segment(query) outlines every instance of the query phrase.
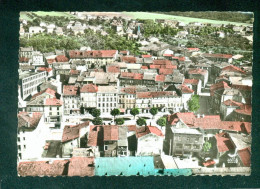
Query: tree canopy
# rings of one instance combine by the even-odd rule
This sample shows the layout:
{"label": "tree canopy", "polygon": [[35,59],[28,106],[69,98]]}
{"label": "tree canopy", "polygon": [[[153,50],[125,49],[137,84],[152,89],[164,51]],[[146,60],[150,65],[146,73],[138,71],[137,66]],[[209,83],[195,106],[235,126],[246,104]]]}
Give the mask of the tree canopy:
{"label": "tree canopy", "polygon": [[130,114],[134,116],[135,119],[135,116],[139,114],[140,112],[138,108],[133,108],[130,110]]}
{"label": "tree canopy", "polygon": [[190,111],[195,112],[198,110],[199,110],[200,106],[199,99],[199,95],[192,95],[191,99],[188,101],[188,106]]}
{"label": "tree canopy", "polygon": [[158,112],[158,108],[154,107],[152,107],[149,111],[154,117]]}
{"label": "tree canopy", "polygon": [[95,117],[92,122],[94,125],[102,125],[103,123],[103,119],[99,117]]}
{"label": "tree canopy", "polygon": [[117,118],[116,120],[115,118],[115,123],[118,125],[123,125],[124,123],[124,119],[122,118]]}
{"label": "tree canopy", "polygon": [[96,109],[94,109],[89,113],[94,117],[99,117],[101,114],[100,110],[95,108]]}
{"label": "tree canopy", "polygon": [[156,123],[160,126],[162,126],[160,127],[166,126],[166,117],[162,117],[158,119]]}
{"label": "tree canopy", "polygon": [[142,126],[142,125],[146,125],[146,120],[143,118],[138,118],[137,123],[137,125]]}
{"label": "tree canopy", "polygon": [[115,117],[116,116],[120,114],[120,110],[116,108],[112,110],[111,110],[110,114]]}
{"label": "tree canopy", "polygon": [[205,142],[203,145],[203,150],[204,152],[208,152],[210,150],[212,146],[210,142]]}

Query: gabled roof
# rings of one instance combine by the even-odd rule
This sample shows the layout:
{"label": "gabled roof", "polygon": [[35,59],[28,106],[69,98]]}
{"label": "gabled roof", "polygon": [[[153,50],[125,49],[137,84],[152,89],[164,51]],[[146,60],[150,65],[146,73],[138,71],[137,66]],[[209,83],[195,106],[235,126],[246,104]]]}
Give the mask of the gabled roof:
{"label": "gabled roof", "polygon": [[122,62],[131,63],[136,63],[136,57],[132,56],[122,56],[121,60]]}
{"label": "gabled roof", "polygon": [[97,86],[93,84],[85,84],[81,87],[80,92],[83,93],[96,93],[98,90],[98,86]]}
{"label": "gabled roof", "polygon": [[252,106],[250,105],[242,104],[239,108],[234,111],[240,114],[249,115],[251,115],[252,111]]}
{"label": "gabled roof", "polygon": [[207,58],[222,58],[227,59],[232,58],[233,55],[229,54],[211,54],[205,53],[201,56],[203,56]]}
{"label": "gabled roof", "polygon": [[244,166],[249,167],[251,166],[251,148],[247,147],[249,148],[245,148],[238,151],[238,154]]}
{"label": "gabled roof", "polygon": [[243,105],[243,103],[237,102],[233,100],[229,99],[223,102],[223,104],[227,106],[238,106],[239,107]]}
{"label": "gabled roof", "polygon": [[53,97],[57,96],[56,95],[56,91],[52,89],[48,88],[44,90],[39,92],[40,93],[35,93],[37,94],[33,95],[31,99],[33,99],[45,93],[52,96]]}
{"label": "gabled roof", "polygon": [[103,125],[104,133],[104,141],[115,141],[119,139],[118,134],[118,126],[116,125],[105,125],[104,127]]}
{"label": "gabled roof", "polygon": [[67,160],[55,160],[51,163],[47,161],[36,161],[24,162],[20,162],[18,166],[18,174],[21,176],[59,176],[64,175],[64,172],[66,165],[69,161]]}
{"label": "gabled roof", "polygon": [[88,121],[81,124],[68,126],[66,126],[64,128],[61,142],[66,142],[70,141],[79,137],[79,135],[80,129],[85,127],[89,125],[89,122]]}
{"label": "gabled roof", "polygon": [[173,69],[161,68],[159,70],[159,74],[168,75],[174,74],[173,73]]}
{"label": "gabled roof", "polygon": [[251,91],[252,90],[252,86],[242,85],[234,85],[234,83],[231,87],[235,89],[241,90],[244,91]]}
{"label": "gabled roof", "polygon": [[117,50],[100,50],[86,51],[73,50],[69,51],[69,57],[72,58],[110,58],[114,57],[117,52]]}
{"label": "gabled roof", "polygon": [[177,89],[179,89],[182,93],[183,94],[187,94],[194,93],[194,91],[184,84],[180,84],[182,85],[177,85]]}
{"label": "gabled roof", "polygon": [[33,112],[31,115],[27,112],[19,112],[18,115],[18,128],[23,126],[32,128],[37,127],[38,124],[43,114],[40,112]]}
{"label": "gabled roof", "polygon": [[194,85],[198,85],[199,81],[200,80],[194,79],[184,79],[183,85],[184,84],[189,84]]}
{"label": "gabled roof", "polygon": [[63,95],[66,96],[75,96],[79,95],[79,87],[71,85],[64,85],[63,88]]}
{"label": "gabled roof", "polygon": [[156,75],[155,80],[155,81],[164,82],[165,80],[165,75]]}
{"label": "gabled roof", "polygon": [[68,171],[68,176],[82,176],[80,177],[87,176],[94,176],[94,169],[95,171],[94,162],[94,157],[72,157],[70,160]]}
{"label": "gabled roof", "polygon": [[89,134],[88,137],[88,146],[99,146],[103,145],[103,126],[98,126],[92,125],[90,128]]}
{"label": "gabled roof", "polygon": [[218,152],[224,152],[228,151],[232,149],[234,149],[234,145],[232,143],[228,134],[223,132],[223,133],[216,134],[215,137],[217,142],[217,146]]}
{"label": "gabled roof", "polygon": [[152,55],[142,55],[142,58],[148,58],[152,57]]}
{"label": "gabled roof", "polygon": [[56,98],[48,98],[46,99],[45,100],[45,105],[48,106],[62,106],[62,101]]}
{"label": "gabled roof", "polygon": [[187,72],[190,74],[194,74],[205,75],[207,72],[208,74],[208,71],[203,69],[195,68],[197,69],[191,69]]}
{"label": "gabled roof", "polygon": [[57,61],[55,62],[67,62],[70,60],[64,55],[60,55],[56,56],[55,60]]}
{"label": "gabled roof", "polygon": [[212,97],[213,96],[215,91],[221,89],[225,89],[230,88],[226,82],[222,81],[219,82],[215,84],[211,85],[210,89],[210,93]]}
{"label": "gabled roof", "polygon": [[135,73],[125,72],[121,72],[120,78],[127,78],[137,80],[142,80],[143,78],[143,74]]}
{"label": "gabled roof", "polygon": [[160,137],[163,137],[164,136],[161,130],[154,126],[141,126],[143,127],[136,128],[136,134],[137,138],[139,138],[151,133],[156,135]]}
{"label": "gabled roof", "polygon": [[229,71],[234,72],[245,73],[245,71],[244,71],[238,67],[237,67],[233,65],[229,65],[229,66],[223,68],[222,71]]}
{"label": "gabled roof", "polygon": [[114,73],[120,73],[120,67],[118,66],[107,66],[107,72]]}

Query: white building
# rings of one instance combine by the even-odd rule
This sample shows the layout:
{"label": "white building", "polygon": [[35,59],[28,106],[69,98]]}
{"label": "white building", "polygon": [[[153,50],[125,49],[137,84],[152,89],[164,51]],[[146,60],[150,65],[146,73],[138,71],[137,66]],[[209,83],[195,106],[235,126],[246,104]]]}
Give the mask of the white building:
{"label": "white building", "polygon": [[118,91],[116,86],[100,86],[98,87],[97,96],[97,109],[100,109],[102,115],[103,114],[110,114],[111,110],[112,110],[119,107],[118,100]]}
{"label": "white building", "polygon": [[64,85],[63,88],[63,94],[64,110],[64,114],[67,115],[72,114],[79,113],[80,109],[80,102],[79,87],[78,87],[71,85]]}
{"label": "white building", "polygon": [[33,95],[33,94],[37,93],[37,86],[41,84],[45,81],[46,81],[47,77],[47,72],[45,71],[39,73],[25,72],[19,74],[19,83],[21,91],[22,98],[23,100],[29,96],[29,95]]}
{"label": "white building", "polygon": [[84,84],[80,90],[80,92],[81,106],[83,106],[85,108],[96,108],[97,106],[97,95],[98,87],[96,85],[90,84],[85,84],[85,86]]}
{"label": "white building", "polygon": [[48,98],[44,100],[44,118],[46,123],[51,123],[53,127],[54,127],[57,122],[58,125],[61,121],[63,111],[62,102],[61,100],[54,98]]}
{"label": "white building", "polygon": [[29,27],[29,33],[32,34],[40,33],[44,32],[45,29],[41,28],[43,27],[35,26],[31,26],[33,27]]}
{"label": "white building", "polygon": [[45,66],[45,59],[43,54],[39,52],[35,52],[32,56],[32,65],[35,66]]}

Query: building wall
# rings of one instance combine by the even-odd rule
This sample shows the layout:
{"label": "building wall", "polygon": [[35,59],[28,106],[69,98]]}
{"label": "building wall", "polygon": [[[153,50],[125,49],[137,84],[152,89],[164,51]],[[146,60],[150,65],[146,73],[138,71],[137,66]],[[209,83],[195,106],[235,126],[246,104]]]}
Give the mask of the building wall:
{"label": "building wall", "polygon": [[81,105],[86,108],[90,107],[91,108],[96,108],[97,106],[97,94],[95,93],[80,93]]}
{"label": "building wall", "polygon": [[104,156],[107,157],[116,157],[117,155],[117,141],[104,141]]}
{"label": "building wall", "polygon": [[160,137],[154,134],[150,134],[152,133],[148,134],[139,138],[138,137],[137,148],[137,156],[148,156],[157,154],[161,154],[162,152],[163,147],[163,143],[164,137]]}
{"label": "building wall", "polygon": [[71,112],[69,111],[74,110],[79,110],[80,108],[80,97],[78,96],[63,96],[64,106],[64,114],[67,115],[71,114]]}
{"label": "building wall", "polygon": [[43,83],[47,78],[47,72],[45,71],[27,77],[22,79],[22,88],[21,86],[22,94],[22,99],[24,100],[26,98],[31,94],[33,95],[33,94],[37,93],[37,86]]}
{"label": "building wall", "polygon": [[114,109],[114,108],[118,108],[119,107],[118,102],[118,94],[116,93],[97,93],[97,107],[95,108],[100,109],[101,113],[102,115],[102,113],[106,113],[110,114],[110,111]]}
{"label": "building wall", "polygon": [[73,152],[73,148],[78,148],[79,146],[79,140],[77,137],[76,139],[66,142],[62,144],[62,157],[70,157],[72,152]]}
{"label": "building wall", "polygon": [[45,106],[44,108],[44,112],[45,122],[50,123],[60,123],[61,121],[63,110],[62,106]]}

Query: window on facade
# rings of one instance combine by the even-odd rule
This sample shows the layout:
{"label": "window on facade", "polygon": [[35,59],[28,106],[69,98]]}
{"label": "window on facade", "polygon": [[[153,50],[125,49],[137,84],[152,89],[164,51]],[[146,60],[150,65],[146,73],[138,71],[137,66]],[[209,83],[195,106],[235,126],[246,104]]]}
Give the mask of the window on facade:
{"label": "window on facade", "polygon": [[25,137],[23,137],[23,140],[25,140]]}
{"label": "window on facade", "polygon": [[18,149],[21,150],[21,146],[19,145],[18,144]]}
{"label": "window on facade", "polygon": [[108,150],[108,146],[106,145],[104,145],[104,151],[107,151]]}
{"label": "window on facade", "polygon": [[26,149],[26,145],[24,145],[24,149]]}

